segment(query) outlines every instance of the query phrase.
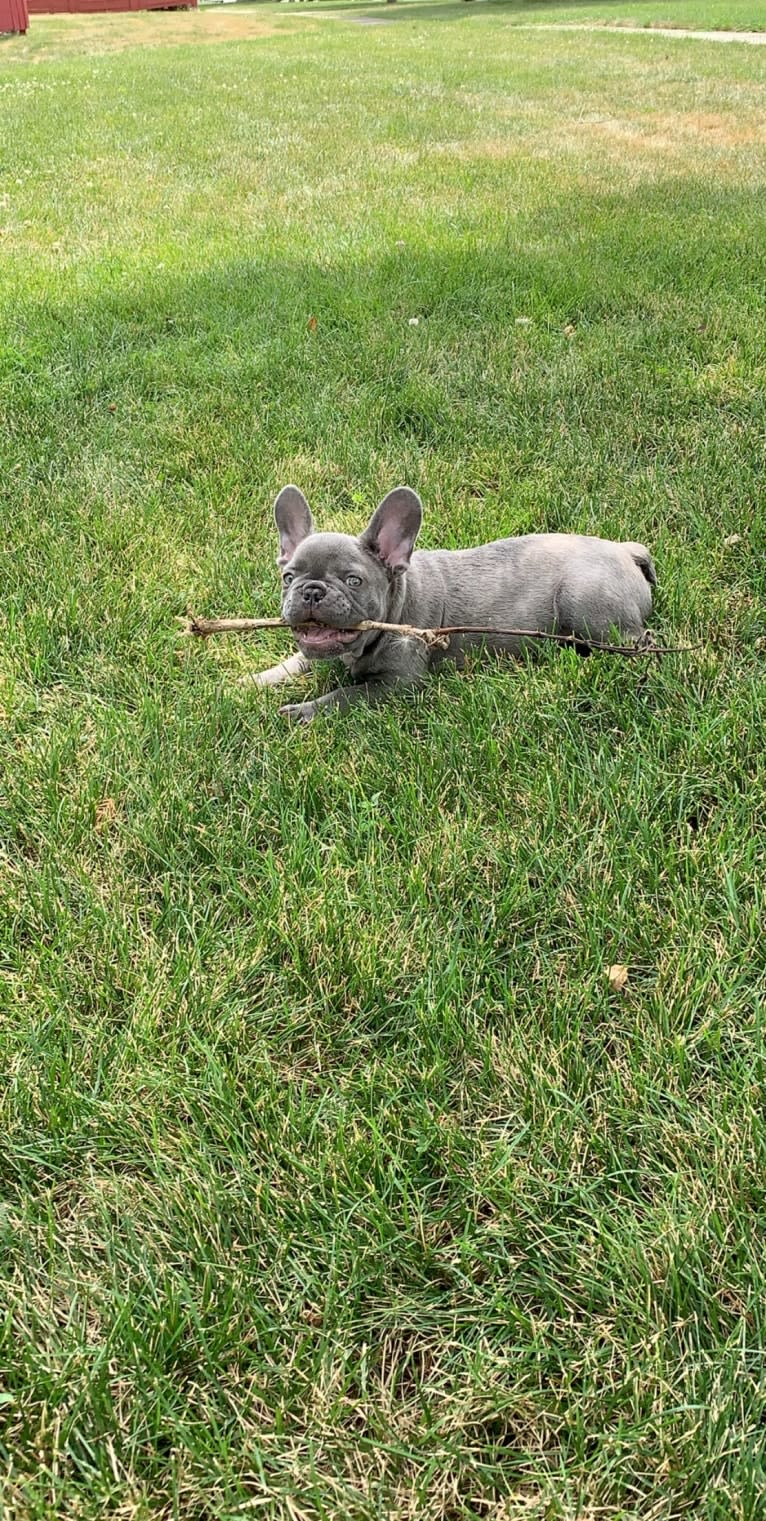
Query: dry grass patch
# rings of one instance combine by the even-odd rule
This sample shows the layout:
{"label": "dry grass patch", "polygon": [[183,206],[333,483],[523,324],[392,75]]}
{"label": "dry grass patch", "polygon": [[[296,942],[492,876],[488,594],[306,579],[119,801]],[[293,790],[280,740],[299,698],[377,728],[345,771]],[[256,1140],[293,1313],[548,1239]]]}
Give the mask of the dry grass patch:
{"label": "dry grass patch", "polygon": [[[14,41],[15,57],[21,60],[52,61],[103,55],[130,50],[208,45],[268,38],[281,30],[280,23],[283,19],[275,7],[250,8],[238,4],[213,6],[185,11],[142,11],[129,14],[62,15],[35,17],[27,35]],[[308,17],[303,26],[307,34],[314,29]]]}

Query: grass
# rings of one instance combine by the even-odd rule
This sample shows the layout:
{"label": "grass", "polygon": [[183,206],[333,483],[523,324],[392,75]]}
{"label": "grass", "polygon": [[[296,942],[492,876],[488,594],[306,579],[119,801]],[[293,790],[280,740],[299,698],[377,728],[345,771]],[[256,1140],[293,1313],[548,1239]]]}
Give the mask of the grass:
{"label": "grass", "polygon": [[763,31],[766,27],[763,7],[758,0],[577,0],[571,5],[559,5],[553,0],[502,0],[488,0],[502,11],[506,7],[520,22],[539,21],[545,23],[549,18],[556,22],[595,22],[650,27],[657,26],[709,30]]}
{"label": "grass", "polygon": [[[554,0],[478,0],[483,10],[489,11],[496,20],[525,27],[534,24],[558,26],[568,24],[638,27],[667,27],[683,29],[758,31],[766,30],[766,20],[761,0],[576,0],[569,4],[559,4]],[[386,21],[406,22],[411,20],[436,19],[457,22],[466,15],[466,7],[451,0],[399,0],[396,10],[384,12]],[[319,15],[338,12],[380,15],[380,5],[372,0],[333,0],[318,11]]]}
{"label": "grass", "polygon": [[[28,38],[0,49],[4,125],[0,193],[4,533],[0,549],[0,1048],[2,1052],[0,1466],[7,1517],[235,1518],[678,1518],[755,1521],[764,1514],[764,918],[766,543],[763,514],[765,169],[761,50],[658,39],[519,31],[489,6],[377,29],[264,7],[236,14],[35,20]],[[288,478],[303,484],[323,525],[349,529],[401,478],[424,494],[426,544],[469,544],[502,533],[573,528],[646,540],[660,568],[655,625],[670,641],[706,640],[703,653],[653,668],[560,654],[448,676],[383,710],[286,730],[271,696],[242,696],[233,679],[283,643],[179,646],[174,619],[186,610],[272,614],[278,607],[269,501]],[[604,968],[629,965],[625,992],[611,992]]]}

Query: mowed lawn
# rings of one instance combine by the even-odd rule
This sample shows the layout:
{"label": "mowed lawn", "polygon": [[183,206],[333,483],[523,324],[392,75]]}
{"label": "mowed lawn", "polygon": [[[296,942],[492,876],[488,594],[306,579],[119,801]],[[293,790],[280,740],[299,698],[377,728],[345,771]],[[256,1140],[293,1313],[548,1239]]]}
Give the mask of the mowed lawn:
{"label": "mowed lawn", "polygon": [[[359,25],[359,13],[268,6],[183,15],[34,19],[27,39],[0,43],[0,373],[3,527],[0,543],[0,1486],[8,1518],[283,1518],[292,1521],[763,1518],[766,1502],[764,1006],[766,282],[766,49],[652,37],[542,31],[517,22],[573,13],[456,4],[399,7],[389,25]],[[569,529],[646,541],[659,566],[654,628],[669,642],[704,646],[659,664],[559,653],[445,675],[420,694],[294,731],[277,715],[278,695],[242,692],[235,679],[287,648],[280,637],[192,646],[178,636],[179,615],[278,612],[270,502],[288,479],[305,488],[321,526],[351,531],[398,480],[423,493],[425,545],[463,546],[506,533]],[[630,969],[622,992],[605,975],[615,962]],[[297,690],[314,692],[334,679],[321,669]]]}

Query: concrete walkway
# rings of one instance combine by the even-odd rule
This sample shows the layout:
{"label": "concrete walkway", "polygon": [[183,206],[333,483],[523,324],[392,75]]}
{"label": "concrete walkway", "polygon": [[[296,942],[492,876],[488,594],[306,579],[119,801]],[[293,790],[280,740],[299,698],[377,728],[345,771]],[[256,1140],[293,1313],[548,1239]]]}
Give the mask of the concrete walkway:
{"label": "concrete walkway", "polygon": [[[651,35],[669,38],[692,39],[707,41],[756,45],[766,45],[766,31],[701,30],[656,26],[642,26],[592,22],[528,23],[511,23],[514,30],[604,33],[623,36],[644,36]],[[367,14],[353,15],[346,11],[313,10],[309,12],[301,9],[293,13],[297,15],[309,15],[314,19],[348,20],[361,25],[381,25],[394,24],[394,18]],[[418,14],[413,7],[413,16]]]}
{"label": "concrete walkway", "polygon": [[584,31],[595,33],[601,32],[620,35],[654,35],[670,38],[692,39],[721,42],[736,42],[753,45],[766,45],[766,32],[719,30],[699,30],[653,26],[643,27],[593,23],[565,23],[532,23],[522,24],[519,29],[529,30]]}

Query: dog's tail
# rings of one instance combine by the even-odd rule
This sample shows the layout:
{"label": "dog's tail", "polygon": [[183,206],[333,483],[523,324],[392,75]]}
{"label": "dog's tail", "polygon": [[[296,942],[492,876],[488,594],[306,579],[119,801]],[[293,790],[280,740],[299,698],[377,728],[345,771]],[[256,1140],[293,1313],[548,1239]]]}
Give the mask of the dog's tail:
{"label": "dog's tail", "polygon": [[629,542],[625,546],[649,585],[653,587],[657,585],[657,576],[652,558],[647,548],[639,543]]}

